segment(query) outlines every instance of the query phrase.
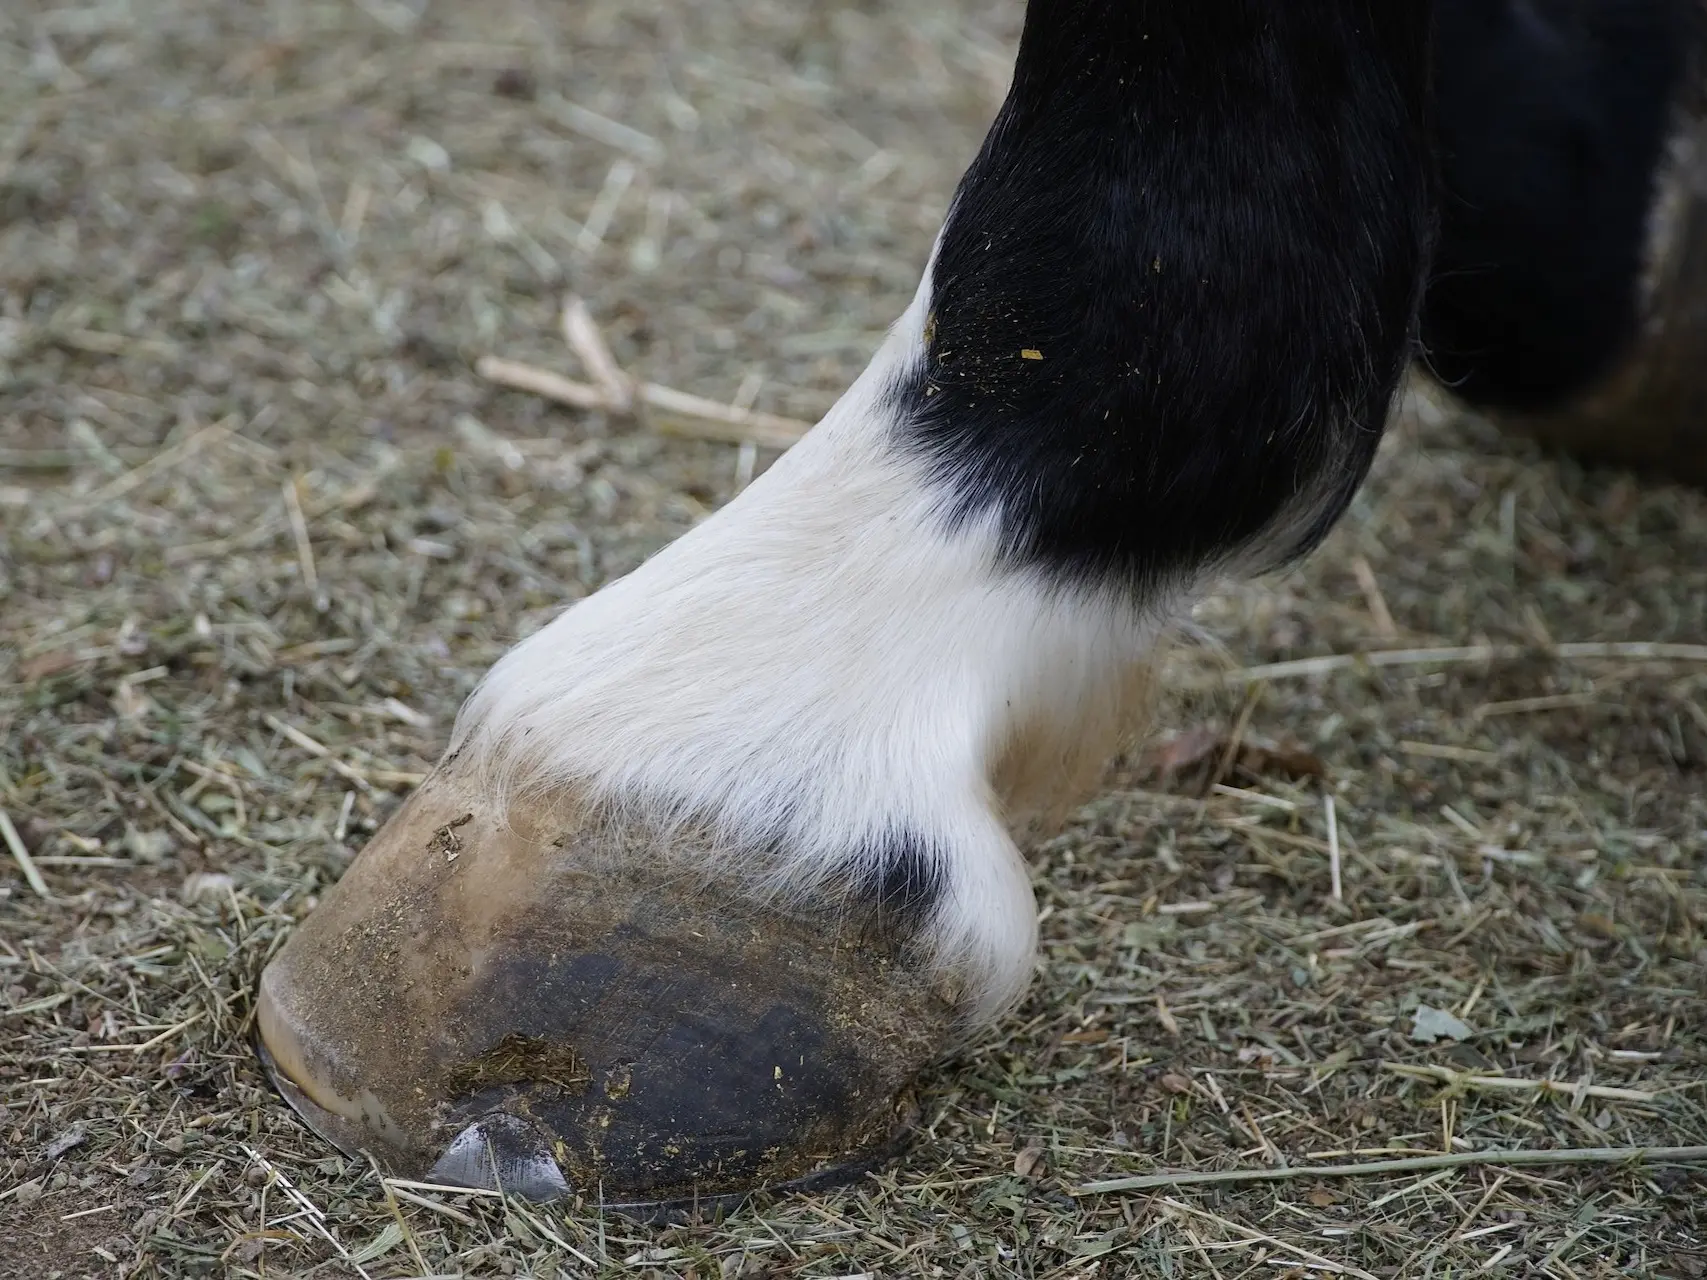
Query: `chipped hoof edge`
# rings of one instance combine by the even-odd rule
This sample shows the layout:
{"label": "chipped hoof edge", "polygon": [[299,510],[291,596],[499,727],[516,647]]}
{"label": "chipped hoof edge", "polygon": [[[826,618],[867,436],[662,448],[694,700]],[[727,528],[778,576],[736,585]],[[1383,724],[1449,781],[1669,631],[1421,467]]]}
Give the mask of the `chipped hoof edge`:
{"label": "chipped hoof edge", "polygon": [[[421,1181],[476,1192],[496,1191],[536,1203],[552,1203],[576,1194],[537,1132],[524,1121],[500,1111],[471,1124],[459,1134]],[[723,1217],[758,1196],[818,1193],[851,1184],[900,1157],[915,1136],[922,1111],[910,1090],[898,1107],[894,1126],[884,1142],[844,1160],[778,1184],[685,1198],[606,1202],[601,1197],[587,1202],[590,1208],[619,1215],[643,1225],[678,1225]],[[269,1082],[307,1127],[351,1159],[371,1159],[383,1172],[384,1164],[365,1146],[362,1128],[316,1104],[278,1067],[257,1029],[250,1040]]]}

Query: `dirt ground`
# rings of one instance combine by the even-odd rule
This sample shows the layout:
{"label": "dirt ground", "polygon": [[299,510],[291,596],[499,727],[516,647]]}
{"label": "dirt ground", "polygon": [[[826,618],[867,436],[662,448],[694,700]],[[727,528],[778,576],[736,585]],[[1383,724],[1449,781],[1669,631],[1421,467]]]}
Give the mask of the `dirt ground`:
{"label": "dirt ground", "polygon": [[[1323,1168],[1457,1152],[1707,1145],[1707,498],[1546,458],[1420,390],[1410,397],[1371,482],[1326,548],[1293,574],[1217,596],[1173,665],[1162,742],[1121,763],[1106,794],[1033,855],[1045,945],[1024,1007],[928,1081],[924,1128],[906,1161],[839,1194],[758,1203],[719,1222],[649,1229],[573,1206],[394,1188],[308,1134],[267,1088],[246,1044],[254,980],[272,949],[437,756],[460,698],[511,640],[688,528],[775,455],[548,403],[480,380],[473,363],[493,353],[580,375],[557,327],[565,294],[583,295],[627,369],[682,391],[811,419],[847,384],[910,294],[945,202],[1003,92],[1019,3],[768,0],[252,0],[10,0],[0,8],[0,803],[45,891],[0,853],[0,1273],[8,1277],[560,1276],[791,1277],[1702,1276],[1707,1270],[1707,1176],[1688,1160],[1439,1164],[1376,1175]],[[1269,1171],[1276,1179],[1087,1192],[1097,1179],[1204,1170]]]}

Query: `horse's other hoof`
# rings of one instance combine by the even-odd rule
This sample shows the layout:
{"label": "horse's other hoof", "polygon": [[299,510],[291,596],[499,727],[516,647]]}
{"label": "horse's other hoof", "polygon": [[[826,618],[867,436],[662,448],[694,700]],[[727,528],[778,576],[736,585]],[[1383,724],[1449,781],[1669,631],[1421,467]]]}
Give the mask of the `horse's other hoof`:
{"label": "horse's other hoof", "polygon": [[1707,116],[1692,116],[1673,138],[1671,157],[1659,180],[1651,256],[1642,286],[1636,331],[1612,368],[1585,391],[1550,409],[1493,410],[1491,417],[1501,426],[1588,461],[1624,466],[1668,480],[1707,485]]}
{"label": "horse's other hoof", "polygon": [[912,1078],[956,1031],[955,1008],[878,921],[740,898],[690,870],[689,835],[662,836],[562,809],[523,832],[497,822],[451,761],[439,770],[373,840],[263,973],[259,1003],[259,1049],[275,1084],[314,1129],[347,1153],[369,1152],[388,1173],[422,1181],[494,1188],[541,1200],[570,1195],[646,1216],[725,1206],[756,1187],[825,1185],[857,1176],[897,1151],[913,1118]]}
{"label": "horse's other hoof", "polygon": [[1707,21],[1696,4],[1657,0],[1618,6],[1534,6],[1471,0],[1443,0],[1438,11],[1436,85],[1443,196],[1439,247],[1422,314],[1422,338],[1431,366],[1445,384],[1503,428],[1588,460],[1627,466],[1673,480],[1707,484],[1707,48]]}

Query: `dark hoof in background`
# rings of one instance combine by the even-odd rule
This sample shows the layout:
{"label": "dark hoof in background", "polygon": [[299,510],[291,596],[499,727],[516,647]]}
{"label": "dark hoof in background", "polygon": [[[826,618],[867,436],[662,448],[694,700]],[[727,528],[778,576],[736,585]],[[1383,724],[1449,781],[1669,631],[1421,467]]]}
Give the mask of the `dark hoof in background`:
{"label": "dark hoof in background", "polygon": [[1502,428],[1589,462],[1628,467],[1665,480],[1707,485],[1707,11],[1695,0],[1673,5],[1594,6],[1498,4],[1461,0],[1438,7],[1436,109],[1442,164],[1441,230],[1434,269],[1423,303],[1421,330],[1430,368],[1461,398]]}
{"label": "dark hoof in background", "polygon": [[1707,116],[1691,113],[1674,137],[1670,161],[1658,184],[1652,250],[1635,336],[1610,373],[1572,401],[1548,411],[1495,411],[1488,414],[1497,425],[1588,461],[1628,467],[1664,480],[1707,486]]}
{"label": "dark hoof in background", "polygon": [[710,886],[689,870],[689,851],[570,814],[539,822],[537,832],[502,831],[469,788],[441,768],[371,842],[262,974],[258,1016],[260,1054],[275,1084],[311,1127],[347,1153],[369,1152],[389,1174],[423,1181],[497,1189],[543,1201],[566,1196],[650,1219],[728,1208],[755,1189],[815,1189],[855,1178],[897,1153],[917,1116],[910,1084],[959,1029],[952,998],[907,964],[904,945],[873,921],[754,903]]}

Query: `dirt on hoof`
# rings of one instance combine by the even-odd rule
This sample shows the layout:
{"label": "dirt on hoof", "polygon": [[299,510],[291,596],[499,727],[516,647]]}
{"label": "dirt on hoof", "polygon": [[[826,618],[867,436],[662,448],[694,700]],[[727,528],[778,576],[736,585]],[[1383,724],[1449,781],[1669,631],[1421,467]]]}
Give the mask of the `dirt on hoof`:
{"label": "dirt on hoof", "polygon": [[909,962],[905,940],[849,908],[760,901],[705,873],[710,861],[692,828],[662,834],[561,804],[545,812],[495,813],[449,760],[370,843],[262,975],[257,1027],[275,1077],[306,1120],[348,1153],[369,1152],[393,1175],[442,1183],[503,1181],[484,1145],[510,1147],[513,1189],[539,1200],[595,1192],[610,1206],[706,1202],[870,1166],[898,1143],[916,1075],[962,1032],[953,996]]}

